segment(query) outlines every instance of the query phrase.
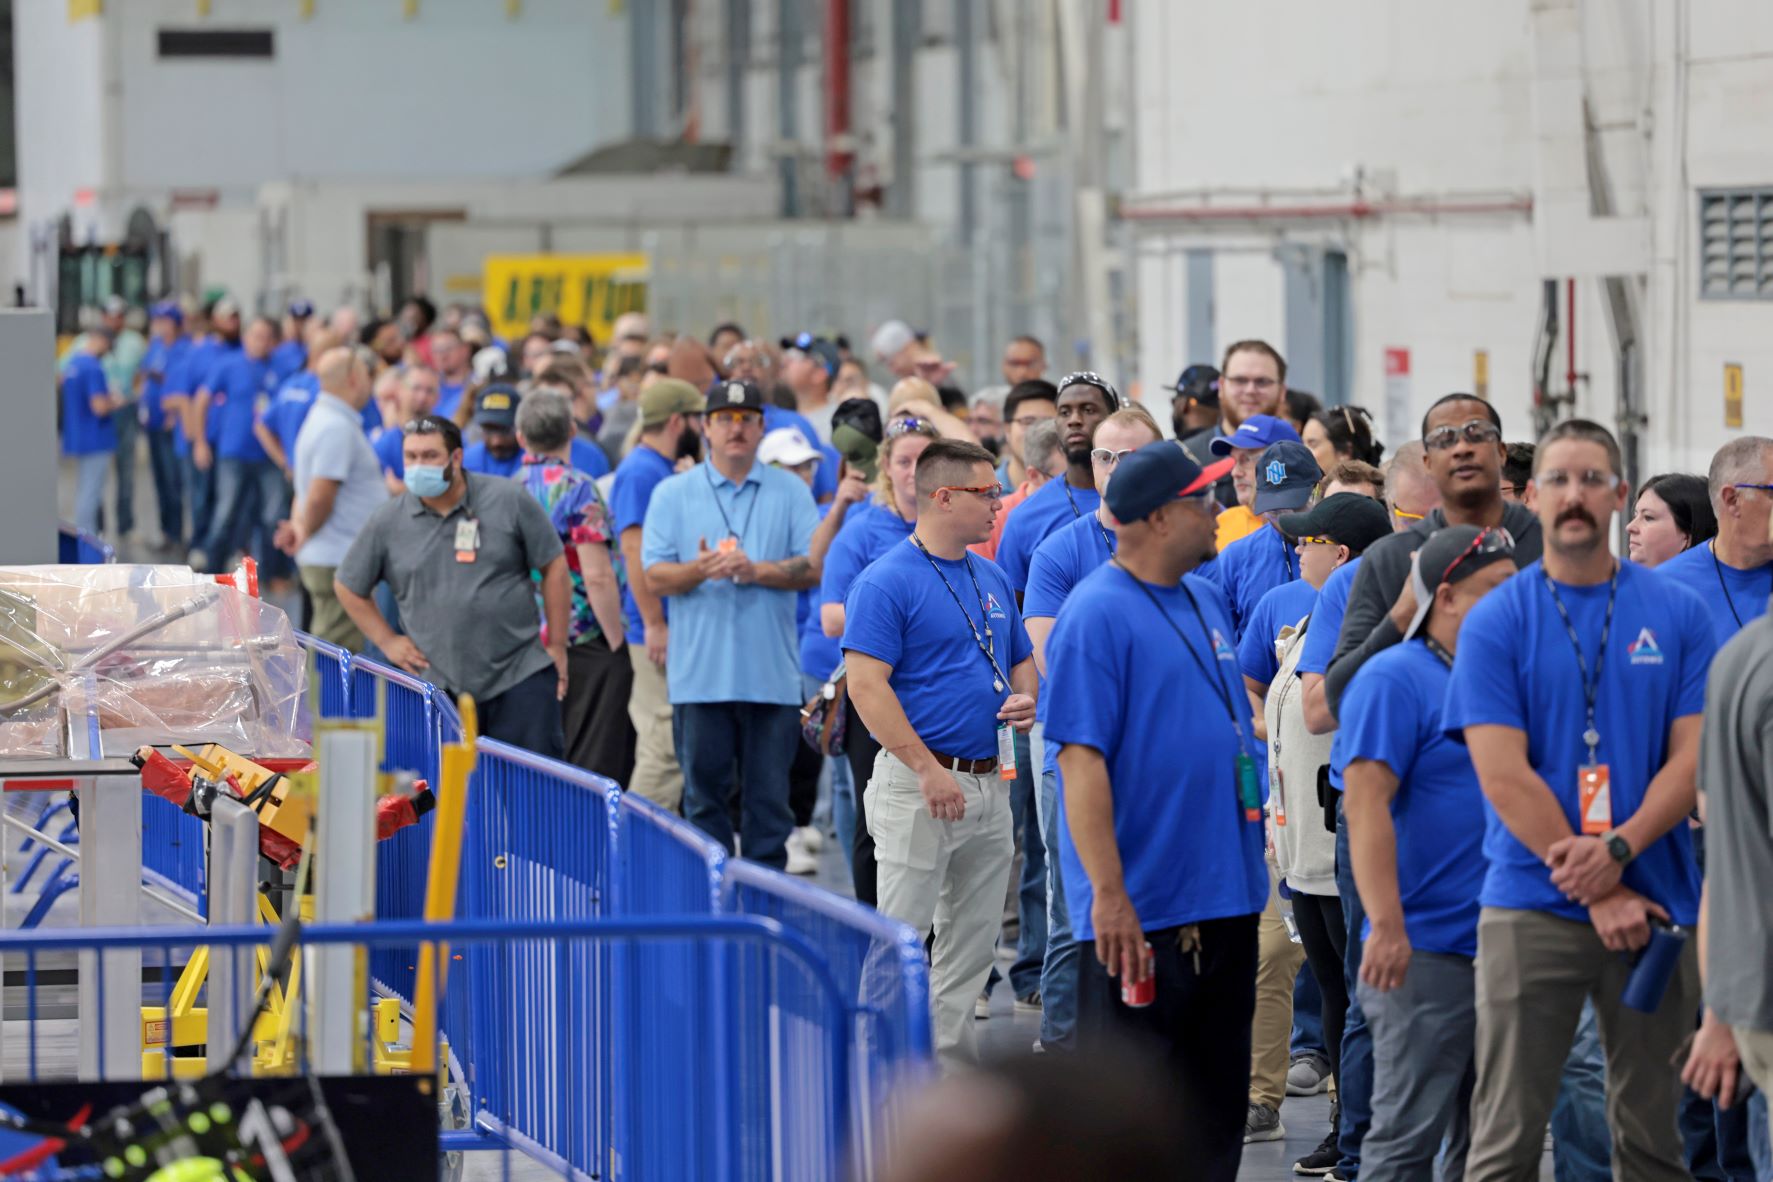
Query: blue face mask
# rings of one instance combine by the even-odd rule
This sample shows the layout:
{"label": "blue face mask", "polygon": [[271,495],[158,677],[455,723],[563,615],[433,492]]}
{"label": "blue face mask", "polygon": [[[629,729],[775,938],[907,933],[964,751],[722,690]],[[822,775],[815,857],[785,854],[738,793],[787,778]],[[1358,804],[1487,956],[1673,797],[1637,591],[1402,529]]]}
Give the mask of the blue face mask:
{"label": "blue face mask", "polygon": [[405,467],[404,478],[408,489],[420,498],[433,498],[441,496],[448,490],[450,483],[447,466],[409,465]]}

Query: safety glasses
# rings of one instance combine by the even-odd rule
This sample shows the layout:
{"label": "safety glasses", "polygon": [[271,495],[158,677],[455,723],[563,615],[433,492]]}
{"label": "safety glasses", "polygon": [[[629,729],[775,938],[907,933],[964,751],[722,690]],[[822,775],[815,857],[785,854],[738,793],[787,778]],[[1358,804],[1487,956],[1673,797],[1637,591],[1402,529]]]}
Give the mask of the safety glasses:
{"label": "safety glasses", "polygon": [[904,416],[893,420],[889,423],[885,431],[885,437],[890,439],[905,434],[923,431],[935,431],[934,424],[925,419],[914,416]]}
{"label": "safety glasses", "polygon": [[1450,562],[1443,572],[1440,583],[1448,583],[1457,568],[1475,555],[1512,554],[1514,549],[1514,539],[1507,529],[1498,526],[1484,528],[1463,551]]}
{"label": "safety glasses", "polygon": [[951,492],[966,493],[992,500],[1001,499],[1004,490],[1001,483],[995,483],[989,486],[940,486],[934,491],[939,492]]}
{"label": "safety glasses", "polygon": [[749,410],[720,409],[707,414],[708,423],[739,427],[762,426],[763,418],[760,412]]}
{"label": "safety glasses", "polygon": [[1462,439],[1467,443],[1478,445],[1495,442],[1500,439],[1500,429],[1487,419],[1474,418],[1457,427],[1449,425],[1434,429],[1423,436],[1422,442],[1428,450],[1447,450],[1453,447]]}
{"label": "safety glasses", "polygon": [[1534,478],[1536,485],[1544,490],[1563,491],[1575,483],[1585,492],[1617,489],[1621,481],[1620,476],[1609,471],[1591,469],[1575,472],[1558,469],[1538,473]]}
{"label": "safety glasses", "polygon": [[1122,449],[1116,450],[1103,447],[1092,448],[1090,455],[1093,462],[1104,467],[1113,468],[1123,459],[1132,453],[1133,449]]}
{"label": "safety glasses", "polygon": [[1337,546],[1341,544],[1329,536],[1302,536],[1296,539],[1297,544],[1302,546],[1313,545],[1320,545]]}

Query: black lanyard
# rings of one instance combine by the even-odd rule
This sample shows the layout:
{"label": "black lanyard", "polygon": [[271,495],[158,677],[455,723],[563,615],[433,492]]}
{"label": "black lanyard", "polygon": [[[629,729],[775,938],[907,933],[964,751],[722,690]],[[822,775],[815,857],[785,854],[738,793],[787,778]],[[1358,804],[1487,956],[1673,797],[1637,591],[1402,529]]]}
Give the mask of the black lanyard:
{"label": "black lanyard", "polygon": [[1108,557],[1112,558],[1116,552],[1114,542],[1102,524],[1099,515],[1092,513],[1091,520],[1105,547]]}
{"label": "black lanyard", "polygon": [[1291,582],[1302,576],[1295,568],[1295,552],[1293,546],[1287,543],[1286,535],[1280,531],[1278,527],[1271,523],[1269,527],[1282,539],[1282,550],[1283,564],[1287,577],[1286,581]]}
{"label": "black lanyard", "polygon": [[[1169,614],[1150,587],[1115,557],[1110,559],[1111,563],[1123,571],[1145,594],[1159,614],[1175,633],[1182,646],[1196,666],[1213,685],[1233,727],[1241,751],[1245,745],[1243,729],[1222,674],[1215,676],[1214,667],[1203,661],[1177,623]],[[1198,604],[1184,579],[1177,584],[1189,601],[1210,653],[1213,649],[1211,638]]]}
{"label": "black lanyard", "polygon": [[1616,562],[1609,584],[1607,607],[1594,672],[1591,679],[1582,646],[1570,616],[1562,601],[1550,576],[1542,567],[1541,572],[1544,583],[1560,615],[1575,653],[1583,680],[1586,715],[1586,729],[1582,737],[1589,750],[1589,766],[1595,765],[1600,736],[1596,726],[1596,702],[1604,664],[1615,604],[1619,569]]}
{"label": "black lanyard", "polygon": [[1727,605],[1739,630],[1744,626],[1744,622],[1734,606],[1730,591],[1723,575],[1721,561],[1716,554],[1714,541],[1706,543],[1714,561],[1714,568]]}
{"label": "black lanyard", "polygon": [[1454,656],[1447,649],[1431,636],[1424,633],[1423,638],[1426,647],[1449,669],[1453,668]]}
{"label": "black lanyard", "polygon": [[954,588],[921,539],[914,534],[909,539],[924,556],[940,579],[963,616],[981,653],[985,656],[997,679],[994,689],[1002,693],[1010,682],[996,661],[994,653],[994,637],[989,621],[989,612],[982,592],[970,564],[970,557],[963,552],[962,561],[969,575],[981,613],[984,631],[982,635]]}
{"label": "black lanyard", "polygon": [[1082,517],[1082,514],[1069,484],[1068,477],[1061,477],[1062,485],[1074,514],[1074,518]]}
{"label": "black lanyard", "polygon": [[[761,485],[753,486],[754,493],[741,530],[734,531],[731,520],[721,502],[712,475],[712,462],[705,464],[705,473],[712,497],[727,529],[727,536],[737,539],[742,546],[744,533],[748,528],[760,497]],[[735,492],[735,509],[738,497],[744,491],[745,483],[739,483]]]}

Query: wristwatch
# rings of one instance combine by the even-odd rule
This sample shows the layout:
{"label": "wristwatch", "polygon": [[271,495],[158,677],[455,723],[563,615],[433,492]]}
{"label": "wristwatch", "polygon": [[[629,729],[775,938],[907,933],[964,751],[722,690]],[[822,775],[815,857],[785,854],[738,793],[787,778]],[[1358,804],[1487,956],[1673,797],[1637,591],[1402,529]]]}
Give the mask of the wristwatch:
{"label": "wristwatch", "polygon": [[1615,831],[1609,831],[1601,835],[1601,839],[1605,845],[1608,853],[1618,865],[1623,868],[1632,861],[1634,854],[1629,843]]}

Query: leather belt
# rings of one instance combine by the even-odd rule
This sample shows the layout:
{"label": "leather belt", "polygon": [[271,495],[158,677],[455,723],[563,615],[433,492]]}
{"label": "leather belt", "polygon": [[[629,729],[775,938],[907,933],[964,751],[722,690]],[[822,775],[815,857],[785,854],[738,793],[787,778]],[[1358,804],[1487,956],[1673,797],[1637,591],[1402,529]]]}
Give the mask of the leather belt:
{"label": "leather belt", "polygon": [[944,755],[932,751],[931,754],[938,764],[953,771],[977,775],[986,775],[996,770],[998,761],[994,758],[984,759],[965,759]]}

